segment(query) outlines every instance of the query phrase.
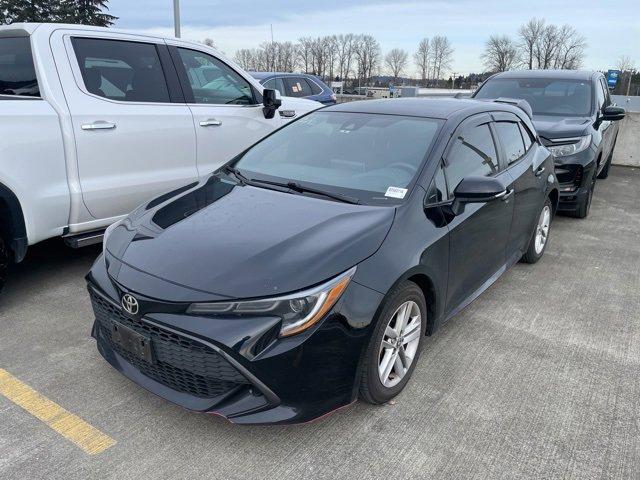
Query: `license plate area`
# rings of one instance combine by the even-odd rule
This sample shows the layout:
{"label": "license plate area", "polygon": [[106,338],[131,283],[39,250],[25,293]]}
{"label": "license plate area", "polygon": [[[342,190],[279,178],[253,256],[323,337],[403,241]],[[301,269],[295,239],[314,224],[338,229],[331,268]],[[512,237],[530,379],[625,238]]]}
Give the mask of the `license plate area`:
{"label": "license plate area", "polygon": [[111,329],[111,334],[113,342],[124,350],[151,364],[154,364],[154,358],[151,339],[118,322],[112,322]]}

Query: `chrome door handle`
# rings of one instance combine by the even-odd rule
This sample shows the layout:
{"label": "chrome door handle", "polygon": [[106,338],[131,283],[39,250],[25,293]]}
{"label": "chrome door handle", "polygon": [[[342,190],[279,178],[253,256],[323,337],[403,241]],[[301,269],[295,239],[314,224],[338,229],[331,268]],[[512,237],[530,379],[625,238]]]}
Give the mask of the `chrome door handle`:
{"label": "chrome door handle", "polygon": [[85,124],[81,125],[81,129],[86,131],[95,130],[114,129],[116,128],[116,124],[111,122],[103,121],[96,121],[96,122],[89,124]]}
{"label": "chrome door handle", "polygon": [[542,175],[546,169],[546,167],[542,166],[536,170],[535,175],[536,176],[538,177]]}
{"label": "chrome door handle", "polygon": [[215,126],[221,126],[223,122],[215,119],[208,119],[204,121],[202,121],[198,124],[202,127]]}
{"label": "chrome door handle", "polygon": [[296,111],[294,110],[279,110],[279,115],[284,118],[292,118],[296,116]]}

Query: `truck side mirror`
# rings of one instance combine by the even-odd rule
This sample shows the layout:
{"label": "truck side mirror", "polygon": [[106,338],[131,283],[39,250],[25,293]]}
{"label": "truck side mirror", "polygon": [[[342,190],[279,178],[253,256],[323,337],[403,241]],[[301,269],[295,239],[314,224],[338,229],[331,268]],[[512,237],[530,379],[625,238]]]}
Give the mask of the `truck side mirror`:
{"label": "truck side mirror", "polygon": [[280,92],[274,89],[264,89],[262,94],[263,98],[263,113],[266,119],[270,119],[274,117],[276,111],[282,104]]}

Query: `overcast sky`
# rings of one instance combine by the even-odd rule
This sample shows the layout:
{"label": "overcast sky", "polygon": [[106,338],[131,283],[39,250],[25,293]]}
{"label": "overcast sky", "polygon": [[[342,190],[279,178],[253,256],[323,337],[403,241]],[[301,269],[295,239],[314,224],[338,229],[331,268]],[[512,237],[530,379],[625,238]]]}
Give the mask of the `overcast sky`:
{"label": "overcast sky", "polygon": [[[544,17],[548,22],[573,25],[588,40],[584,68],[604,70],[614,68],[620,55],[627,55],[634,60],[636,67],[640,66],[640,17],[637,0],[580,0],[537,0],[522,2],[504,0],[464,0],[409,2],[382,0],[323,0],[305,1],[275,0],[259,1],[237,0],[181,0],[182,37],[191,40],[213,39],[220,50],[231,56],[240,48],[252,48],[270,39],[270,24],[274,24],[274,40],[295,41],[300,37],[344,33],[369,33],[377,38],[384,52],[396,47],[403,48],[412,54],[421,38],[440,34],[448,36],[455,50],[452,71],[463,74],[484,71],[480,57],[486,38],[495,33],[515,36],[518,27],[532,17]],[[119,17],[115,27],[151,32],[168,36],[173,36],[173,19],[172,0],[109,0],[110,13]]]}

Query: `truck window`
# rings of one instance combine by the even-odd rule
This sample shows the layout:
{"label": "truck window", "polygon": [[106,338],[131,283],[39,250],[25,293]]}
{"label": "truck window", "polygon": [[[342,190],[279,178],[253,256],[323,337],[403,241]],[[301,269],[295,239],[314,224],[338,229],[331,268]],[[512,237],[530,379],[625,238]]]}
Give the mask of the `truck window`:
{"label": "truck window", "polygon": [[73,38],[72,43],[82,75],[85,87],[92,94],[112,100],[139,102],[170,103],[169,92],[156,48],[154,44],[115,40],[91,38]]}
{"label": "truck window", "polygon": [[32,55],[29,37],[10,37],[8,38],[0,38],[0,95],[20,96],[29,97],[39,97],[40,93]]}
{"label": "truck window", "polygon": [[249,82],[228,66],[214,57],[203,52],[181,48],[177,48],[193,92],[195,103],[210,104],[220,104],[243,105],[254,104],[253,92]]}

